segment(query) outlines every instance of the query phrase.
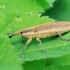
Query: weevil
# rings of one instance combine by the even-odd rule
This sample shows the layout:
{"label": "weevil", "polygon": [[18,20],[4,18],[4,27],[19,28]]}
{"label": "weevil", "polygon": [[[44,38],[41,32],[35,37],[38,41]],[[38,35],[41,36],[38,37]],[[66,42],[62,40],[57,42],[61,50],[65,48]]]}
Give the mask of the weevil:
{"label": "weevil", "polygon": [[[13,33],[8,33],[10,34],[9,37],[10,38],[11,38],[16,35],[20,34],[24,37],[27,37],[28,39],[26,43],[22,52],[22,56],[21,57],[25,56],[24,55],[25,50],[27,46],[32,40],[33,38],[37,38],[35,39],[39,42],[44,53],[46,53],[46,51],[43,46],[41,41],[40,38],[43,38],[53,36],[58,35],[64,40],[70,42],[70,40],[63,37],[62,35],[65,31],[66,32],[70,30],[70,22],[49,22],[47,23],[38,25],[33,27],[27,28],[24,29],[16,32],[15,33],[13,29]],[[12,28],[12,27],[11,26],[11,28]]]}

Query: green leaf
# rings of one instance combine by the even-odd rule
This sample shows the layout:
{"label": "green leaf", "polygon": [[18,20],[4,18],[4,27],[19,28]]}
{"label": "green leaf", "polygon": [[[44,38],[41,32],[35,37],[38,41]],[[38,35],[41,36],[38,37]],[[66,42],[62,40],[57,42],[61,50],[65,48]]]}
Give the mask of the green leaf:
{"label": "green leaf", "polygon": [[53,66],[49,66],[43,69],[44,70],[69,70],[70,69],[70,65],[62,66],[55,66],[51,65]]}
{"label": "green leaf", "polygon": [[[6,32],[11,32],[11,30],[8,26],[8,23],[12,24],[10,25],[16,30],[14,31],[22,30],[22,29],[37,25],[49,22],[53,22],[56,21],[52,19],[47,17],[48,16],[44,17],[40,17],[39,14],[26,13],[21,15],[20,18],[19,16],[18,18],[16,13],[11,13],[13,14],[5,15],[4,13],[4,15],[6,19],[4,19],[6,23],[3,23],[3,26],[5,27],[1,27],[2,31],[1,34],[1,38],[0,36],[1,40],[1,45],[3,47],[0,47],[1,52],[0,50],[1,55],[0,59],[3,60],[0,62],[6,64],[8,62],[11,64],[15,63],[15,64],[19,63],[17,64],[21,63],[22,60],[18,58],[20,57],[20,56],[26,41],[28,40],[25,38],[24,38],[25,40],[23,41],[20,35],[15,36],[11,39],[10,40],[6,34]],[[41,59],[52,58],[56,57],[60,57],[67,54],[70,54],[70,46],[69,48],[70,43],[62,40],[61,38],[50,37],[48,38],[42,38],[41,40],[43,45],[47,52],[47,54],[44,54],[41,49],[40,45],[34,38],[32,41],[27,47],[24,55],[23,61],[29,61]],[[68,33],[63,36],[68,38],[70,34]],[[10,17],[8,20],[8,16],[10,15]],[[7,52],[8,52],[7,54],[6,52]],[[5,52],[6,54],[5,56]],[[11,58],[10,56],[11,54]],[[13,20],[10,20],[11,19]],[[11,61],[12,60],[14,61]]]}
{"label": "green leaf", "polygon": [[51,1],[47,0],[10,0],[12,1],[8,0],[0,0],[0,11],[7,13],[9,13],[16,12],[22,14],[20,13],[31,12],[38,12],[39,13],[44,11],[45,9],[49,9],[51,6],[52,8],[52,6],[55,1],[56,0],[49,0]]}
{"label": "green leaf", "polygon": [[[36,41],[34,38],[32,41],[28,46],[24,55],[25,55],[23,59],[25,61],[30,61],[34,60],[43,59],[54,57],[59,57],[63,55],[69,54],[70,53],[69,49],[70,50],[69,44],[70,45],[68,42],[64,41],[59,38],[51,37],[47,38],[43,38],[41,39],[42,43],[45,48],[47,52],[47,54],[44,54],[41,49],[40,46],[41,45],[37,42]],[[18,17],[14,17],[12,21],[11,20],[11,24],[15,29],[15,31],[22,30],[22,29],[37,25],[42,24],[48,22],[53,22],[54,20],[50,18],[46,17],[48,18],[44,17],[39,17],[39,15],[37,14],[28,13],[26,14],[21,15],[23,16]],[[20,36],[16,36],[14,37],[10,40],[11,39],[7,39],[10,41],[9,44],[11,43],[12,46],[13,44],[14,48],[16,46],[17,47],[17,51],[19,54],[20,57],[21,53],[22,49],[23,51],[23,46],[24,46],[26,41],[28,40],[26,38],[23,42],[22,39],[21,40]],[[69,33],[64,36],[65,37],[69,37]],[[9,29],[8,31],[10,31]]]}
{"label": "green leaf", "polygon": [[65,56],[55,58],[51,58],[46,61],[48,61],[47,66],[49,62],[51,66],[52,65],[57,66],[64,65],[62,66],[69,65],[70,65],[70,54],[66,55],[63,55]]}
{"label": "green leaf", "polygon": [[[70,21],[70,0],[57,0],[54,4],[53,8],[51,8],[47,11],[46,12],[45,14],[51,17],[52,18],[53,18],[60,21]],[[52,14],[51,12],[52,10]]]}
{"label": "green leaf", "polygon": [[19,65],[7,65],[3,66],[5,65],[0,65],[0,69],[3,70],[22,70],[21,66]]}
{"label": "green leaf", "polygon": [[46,60],[33,60],[35,61],[30,61],[32,62],[28,61],[24,64],[23,65],[24,69],[27,70],[43,70],[46,64]]}

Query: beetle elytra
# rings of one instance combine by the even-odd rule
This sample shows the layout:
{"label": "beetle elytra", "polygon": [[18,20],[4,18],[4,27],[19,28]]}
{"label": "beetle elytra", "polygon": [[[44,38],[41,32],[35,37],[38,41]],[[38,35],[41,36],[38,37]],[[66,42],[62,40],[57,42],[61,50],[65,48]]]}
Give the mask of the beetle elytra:
{"label": "beetle elytra", "polygon": [[26,43],[22,52],[22,56],[20,57],[23,57],[24,53],[25,50],[27,46],[32,40],[32,38],[36,38],[36,40],[40,43],[41,47],[45,54],[46,52],[46,50],[44,48],[40,39],[41,38],[52,36],[59,35],[62,39],[67,41],[70,42],[70,40],[63,37],[61,34],[70,30],[70,22],[50,22],[48,23],[42,24],[32,27],[28,28],[15,32],[11,33],[9,36],[9,38],[11,38],[16,35],[21,34],[23,36],[28,38],[27,42]]}

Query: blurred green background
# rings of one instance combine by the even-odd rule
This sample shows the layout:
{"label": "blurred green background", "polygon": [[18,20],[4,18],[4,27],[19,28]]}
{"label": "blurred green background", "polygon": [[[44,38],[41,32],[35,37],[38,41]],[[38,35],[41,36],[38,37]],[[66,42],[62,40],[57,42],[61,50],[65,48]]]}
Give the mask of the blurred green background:
{"label": "blurred green background", "polygon": [[[18,35],[14,37],[11,39],[9,39],[7,34],[8,32],[12,32],[11,28],[8,26],[9,24],[13,27],[15,31],[22,30],[22,29],[37,25],[49,22],[60,21],[70,21],[70,0],[10,0],[12,1],[8,0],[0,0],[0,70],[69,70],[70,68],[70,43],[65,41],[61,40],[61,38],[50,37],[41,39],[43,45],[47,51],[47,54],[44,54],[41,49],[40,46],[40,45],[34,38],[32,41],[28,46],[26,50],[24,55],[25,55],[23,59],[20,58],[21,53],[27,40],[27,38],[24,38],[24,40],[22,40],[22,36],[20,35]],[[68,33],[63,35],[63,37],[68,38],[70,38],[70,34],[68,31]]]}

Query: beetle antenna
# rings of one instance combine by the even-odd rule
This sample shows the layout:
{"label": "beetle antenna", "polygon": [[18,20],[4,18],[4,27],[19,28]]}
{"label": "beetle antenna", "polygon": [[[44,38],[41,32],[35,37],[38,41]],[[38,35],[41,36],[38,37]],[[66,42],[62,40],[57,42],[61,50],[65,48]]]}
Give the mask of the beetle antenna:
{"label": "beetle antenna", "polygon": [[13,27],[9,24],[8,26],[12,29],[12,33],[8,33],[6,34],[10,34],[14,33],[14,31]]}
{"label": "beetle antenna", "polygon": [[14,33],[14,31],[13,27],[9,24],[8,26],[12,29],[12,33]]}

